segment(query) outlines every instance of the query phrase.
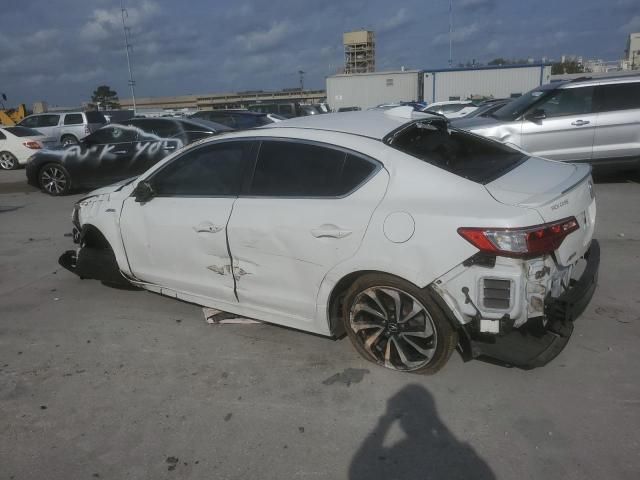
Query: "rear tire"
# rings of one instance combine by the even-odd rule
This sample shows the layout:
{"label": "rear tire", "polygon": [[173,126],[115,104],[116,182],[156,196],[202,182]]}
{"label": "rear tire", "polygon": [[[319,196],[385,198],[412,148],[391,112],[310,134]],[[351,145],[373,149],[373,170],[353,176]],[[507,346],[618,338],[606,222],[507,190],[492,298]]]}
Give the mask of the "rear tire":
{"label": "rear tire", "polygon": [[69,147],[67,146],[77,145],[79,142],[77,138],[75,136],[71,135],[66,135],[61,138],[61,143],[63,147]]}
{"label": "rear tire", "polygon": [[457,345],[457,334],[442,311],[435,302],[425,291],[406,281],[390,275],[374,273],[364,275],[356,280],[348,290],[344,299],[342,315],[345,329],[354,347],[366,359],[391,370],[424,374],[434,374],[445,365]]}
{"label": "rear tire", "polygon": [[53,196],[60,196],[65,195],[70,191],[71,183],[71,179],[69,174],[65,168],[61,165],[56,163],[50,163],[43,166],[40,170],[38,177],[38,183],[43,191]]}
{"label": "rear tire", "polygon": [[6,151],[2,151],[4,152],[0,152],[0,168],[7,170],[12,170],[17,169],[19,165],[17,159],[14,155]]}

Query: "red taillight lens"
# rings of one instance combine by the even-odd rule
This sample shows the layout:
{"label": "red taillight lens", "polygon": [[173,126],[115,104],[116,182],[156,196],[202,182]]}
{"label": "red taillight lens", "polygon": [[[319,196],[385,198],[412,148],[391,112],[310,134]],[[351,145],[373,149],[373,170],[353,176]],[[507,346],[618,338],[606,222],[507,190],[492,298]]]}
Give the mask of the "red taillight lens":
{"label": "red taillight lens", "polygon": [[540,256],[551,253],[559,248],[565,238],[571,233],[579,229],[579,224],[573,216],[556,222],[530,227],[510,229],[494,228],[459,228],[458,233],[477,248],[484,252],[500,256],[519,257],[524,258]]}
{"label": "red taillight lens", "polygon": [[42,146],[39,142],[35,141],[26,141],[22,144],[26,147],[30,149],[40,149],[43,147]]}

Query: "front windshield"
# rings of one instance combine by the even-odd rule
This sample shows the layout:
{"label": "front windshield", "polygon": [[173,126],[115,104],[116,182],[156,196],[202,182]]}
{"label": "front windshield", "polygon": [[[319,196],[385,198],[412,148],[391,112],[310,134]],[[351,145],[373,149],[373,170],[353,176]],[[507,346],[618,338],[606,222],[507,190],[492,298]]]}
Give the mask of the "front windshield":
{"label": "front windshield", "polygon": [[491,114],[490,116],[497,119],[505,121],[511,121],[516,119],[524,113],[534,104],[555,90],[556,89],[540,88],[530,91],[504,106]]}

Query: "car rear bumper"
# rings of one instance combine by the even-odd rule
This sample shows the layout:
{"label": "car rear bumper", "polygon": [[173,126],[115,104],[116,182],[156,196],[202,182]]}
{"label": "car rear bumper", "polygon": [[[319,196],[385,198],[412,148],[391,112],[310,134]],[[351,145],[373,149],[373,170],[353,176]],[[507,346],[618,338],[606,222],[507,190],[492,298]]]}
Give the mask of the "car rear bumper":
{"label": "car rear bumper", "polygon": [[481,333],[471,325],[464,325],[470,356],[474,358],[486,358],[500,363],[527,369],[539,367],[547,364],[561,352],[568,342],[574,327],[574,322],[586,309],[596,289],[600,260],[600,248],[597,240],[593,240],[585,257],[587,264],[580,278],[572,284],[570,288],[557,298],[549,297],[545,303],[545,315],[530,320],[518,329],[507,329],[499,335],[489,335]]}

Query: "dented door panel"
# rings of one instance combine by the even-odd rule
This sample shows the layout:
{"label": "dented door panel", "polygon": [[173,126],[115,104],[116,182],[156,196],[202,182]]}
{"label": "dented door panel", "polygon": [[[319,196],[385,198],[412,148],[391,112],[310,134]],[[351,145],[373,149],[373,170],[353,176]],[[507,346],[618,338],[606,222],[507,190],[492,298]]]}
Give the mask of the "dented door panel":
{"label": "dented door panel", "polygon": [[234,203],[235,197],[218,198],[158,197],[144,204],[136,202],[131,196],[125,201],[121,218],[121,230],[132,273],[140,280],[164,286],[176,290],[227,302],[235,302],[234,283],[228,251],[225,228]]}
{"label": "dented door panel", "polygon": [[[307,323],[312,322],[315,316],[318,291],[325,275],[335,266],[353,256],[359,248],[372,214],[384,195],[389,177],[387,171],[383,169],[358,190],[346,198],[239,198],[235,204],[228,228],[229,241],[237,283],[236,287],[239,300],[242,305],[280,313]],[[300,328],[311,328],[301,323]]]}

